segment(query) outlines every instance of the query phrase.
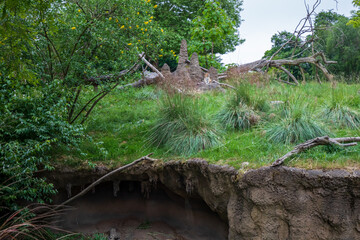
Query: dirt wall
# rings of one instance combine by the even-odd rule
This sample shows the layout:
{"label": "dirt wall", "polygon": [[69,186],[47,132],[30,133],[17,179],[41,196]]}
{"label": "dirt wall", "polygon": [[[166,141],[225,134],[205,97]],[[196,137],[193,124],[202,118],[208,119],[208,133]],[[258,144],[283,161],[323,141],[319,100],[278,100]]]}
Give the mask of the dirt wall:
{"label": "dirt wall", "polygon": [[[360,239],[360,171],[333,170],[329,171],[313,170],[305,170],[285,167],[273,168],[266,167],[241,173],[232,168],[224,166],[209,165],[205,160],[190,160],[186,162],[177,162],[157,163],[153,165],[138,165],[126,172],[111,176],[107,181],[140,181],[145,193],[151,195],[151,191],[159,184],[163,185],[173,193],[184,198],[202,199],[212,211],[216,213],[228,226],[228,240],[245,239]],[[69,169],[47,174],[49,180],[62,189],[72,189],[72,196],[83,187],[108,171],[104,169],[95,171],[74,171]],[[58,201],[70,196],[58,194]]]}

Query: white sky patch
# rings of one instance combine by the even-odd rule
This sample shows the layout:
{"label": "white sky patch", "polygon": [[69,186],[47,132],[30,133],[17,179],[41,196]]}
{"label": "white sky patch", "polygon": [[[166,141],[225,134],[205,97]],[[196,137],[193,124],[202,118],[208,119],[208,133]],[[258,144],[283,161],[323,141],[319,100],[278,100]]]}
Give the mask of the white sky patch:
{"label": "white sky patch", "polygon": [[[226,64],[233,63],[241,64],[251,62],[262,58],[266,50],[272,49],[271,38],[275,33],[286,30],[286,31],[293,32],[301,19],[306,16],[306,9],[304,4],[304,0],[244,0],[243,6],[243,10],[240,17],[244,20],[239,29],[241,39],[246,39],[245,43],[237,47],[235,51],[221,56],[222,62]],[[337,5],[335,0],[323,0],[316,10],[316,12],[332,10],[347,17],[351,16],[351,11],[356,9],[352,4],[352,0],[339,0]],[[306,0],[311,9],[316,0]]]}

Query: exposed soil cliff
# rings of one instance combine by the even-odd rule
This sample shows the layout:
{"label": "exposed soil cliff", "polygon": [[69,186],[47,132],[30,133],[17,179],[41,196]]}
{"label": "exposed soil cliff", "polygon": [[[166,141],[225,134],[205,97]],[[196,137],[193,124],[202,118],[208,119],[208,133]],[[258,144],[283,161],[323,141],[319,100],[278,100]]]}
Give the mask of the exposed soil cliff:
{"label": "exposed soil cliff", "polygon": [[[243,239],[360,239],[360,170],[351,172],[340,170],[323,171],[319,170],[304,170],[286,167],[272,168],[263,168],[242,173],[225,166],[209,165],[206,161],[198,160],[190,160],[186,162],[173,162],[137,165],[127,172],[111,176],[108,181],[113,183],[112,194],[121,193],[121,182],[135,182],[145,198],[159,193],[156,186],[160,187],[167,196],[175,202],[178,197],[187,200],[195,201],[193,208],[204,202],[211,210],[217,214],[228,229],[228,239],[234,240]],[[63,170],[59,172],[53,172],[47,175],[49,180],[53,182],[58,188],[67,189],[67,193],[61,190],[58,196],[58,202],[69,196],[81,190],[81,186],[87,185],[106,172],[106,170],[88,171],[81,171]],[[220,226],[217,232],[222,232],[216,239],[221,239],[223,232]],[[96,187],[97,192],[106,186],[102,185]],[[207,214],[205,217],[198,219],[210,219]],[[125,188],[129,188],[127,183]]]}

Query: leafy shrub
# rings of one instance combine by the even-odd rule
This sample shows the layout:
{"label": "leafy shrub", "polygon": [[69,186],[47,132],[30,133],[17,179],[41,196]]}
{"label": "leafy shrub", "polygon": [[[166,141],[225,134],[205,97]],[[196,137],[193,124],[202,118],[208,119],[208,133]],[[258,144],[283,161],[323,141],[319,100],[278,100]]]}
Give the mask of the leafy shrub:
{"label": "leafy shrub", "polygon": [[285,105],[282,110],[280,119],[278,121],[271,123],[265,128],[267,139],[270,141],[278,143],[296,143],[303,142],[310,139],[321,136],[328,135],[328,133],[317,120],[312,118],[312,116],[306,108],[306,106],[301,106],[296,104],[294,105]]}
{"label": "leafy shrub", "polygon": [[210,120],[198,100],[178,94],[171,96],[167,96],[162,99],[160,111],[155,126],[150,131],[148,137],[148,142],[154,145],[167,147],[169,150],[178,154],[189,155],[208,148],[218,145],[220,142],[220,138],[214,122]]}
{"label": "leafy shrub", "polygon": [[65,118],[66,101],[58,92],[61,86],[59,82],[55,82],[42,86],[12,85],[8,82],[2,81],[0,84],[0,100],[2,103],[0,110],[0,206],[16,209],[18,208],[17,201],[22,200],[42,202],[50,200],[50,196],[56,192],[51,184],[46,183],[44,179],[35,177],[34,173],[42,169],[51,169],[49,161],[51,148],[62,143],[69,145],[76,145],[79,141],[82,134],[82,127],[68,124]]}

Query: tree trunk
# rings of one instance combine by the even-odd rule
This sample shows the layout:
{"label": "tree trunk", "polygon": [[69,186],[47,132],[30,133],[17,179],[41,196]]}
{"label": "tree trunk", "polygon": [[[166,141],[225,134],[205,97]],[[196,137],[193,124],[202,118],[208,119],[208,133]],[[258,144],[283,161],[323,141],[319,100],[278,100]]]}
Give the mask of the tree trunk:
{"label": "tree trunk", "polygon": [[235,75],[246,72],[251,71],[261,71],[262,68],[267,67],[274,67],[279,69],[285,72],[293,81],[297,85],[299,84],[298,80],[283,66],[296,66],[301,69],[300,64],[306,63],[314,65],[317,69],[321,70],[326,78],[331,82],[333,78],[333,75],[329,73],[325,66],[321,63],[328,64],[336,64],[336,61],[327,61],[323,53],[317,53],[313,55],[308,57],[293,59],[286,59],[270,60],[264,59],[245,64],[236,67],[229,70],[230,75]]}

